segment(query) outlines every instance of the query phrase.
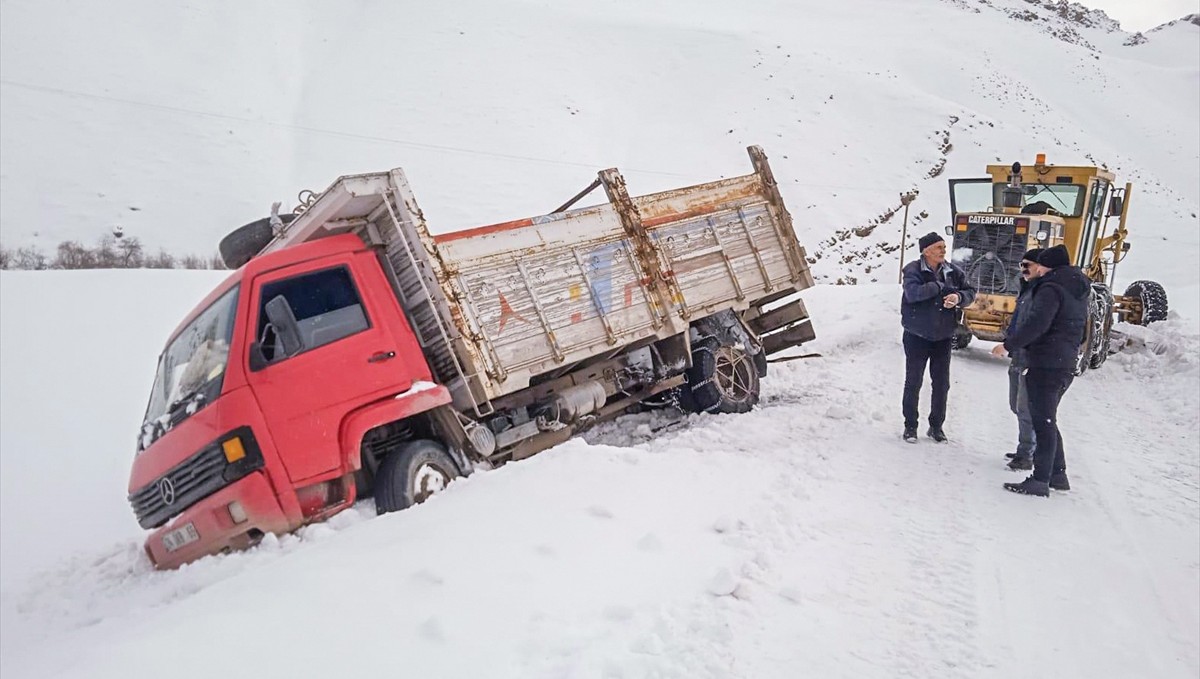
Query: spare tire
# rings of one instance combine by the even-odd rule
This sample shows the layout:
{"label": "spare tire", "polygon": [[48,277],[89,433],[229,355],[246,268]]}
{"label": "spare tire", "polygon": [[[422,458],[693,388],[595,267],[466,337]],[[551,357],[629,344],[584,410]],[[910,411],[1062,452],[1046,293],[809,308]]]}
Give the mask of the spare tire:
{"label": "spare tire", "polygon": [[[230,269],[238,269],[263,250],[273,238],[274,234],[270,224],[271,218],[266,217],[245,225],[227,234],[219,243],[219,252],[225,265]],[[279,214],[280,220],[286,225],[295,219],[296,214]]]}
{"label": "spare tire", "polygon": [[1141,304],[1142,312],[1139,325],[1147,325],[1151,323],[1166,320],[1168,312],[1168,300],[1163,286],[1156,282],[1147,280],[1140,280],[1132,283],[1127,287],[1124,296],[1138,299]]}

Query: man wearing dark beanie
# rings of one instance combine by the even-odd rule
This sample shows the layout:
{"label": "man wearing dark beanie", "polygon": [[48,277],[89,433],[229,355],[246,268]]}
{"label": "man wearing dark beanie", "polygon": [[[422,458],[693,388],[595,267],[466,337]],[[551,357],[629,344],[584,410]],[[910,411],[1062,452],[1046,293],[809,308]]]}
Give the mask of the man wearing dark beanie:
{"label": "man wearing dark beanie", "polygon": [[[1009,398],[1010,410],[1018,419],[1018,444],[1015,452],[1006,454],[1010,459],[1008,466],[1015,470],[1032,470],[1032,457],[1037,443],[1028,402],[1028,393],[1024,374],[1027,367],[1026,350],[1017,348],[1011,352],[1011,362],[1008,370],[1009,382]],[[1033,281],[1049,270],[1037,263],[1043,250],[1035,247],[1024,254],[1020,263],[1020,287],[1014,310],[1010,317],[1006,332],[1016,328],[1023,310],[1027,309],[1031,300],[1030,292]],[[999,357],[1006,353],[1002,344],[998,344],[991,352]]]}
{"label": "man wearing dark beanie", "polygon": [[946,260],[946,246],[942,237],[934,231],[918,239],[922,254],[903,268],[903,288],[901,311],[906,368],[902,405],[904,421],[903,439],[910,443],[917,443],[918,408],[919,394],[928,363],[932,387],[931,404],[927,436],[939,443],[945,443],[947,438],[943,430],[948,396],[951,340],[959,324],[960,310],[974,302],[976,292],[963,271]]}
{"label": "man wearing dark beanie", "polygon": [[1043,251],[1037,260],[1047,271],[1030,285],[1028,308],[1021,310],[1015,326],[1010,325],[1003,347],[1009,353],[1024,350],[1027,364],[1025,376],[1030,412],[1036,437],[1032,475],[1022,482],[1004,484],[1005,489],[1018,493],[1046,497],[1051,489],[1068,490],[1070,486],[1066,473],[1065,454],[1062,437],[1057,425],[1057,409],[1063,395],[1072,382],[1078,352],[1085,335],[1092,282],[1077,268],[1071,266],[1069,254],[1062,244]]}

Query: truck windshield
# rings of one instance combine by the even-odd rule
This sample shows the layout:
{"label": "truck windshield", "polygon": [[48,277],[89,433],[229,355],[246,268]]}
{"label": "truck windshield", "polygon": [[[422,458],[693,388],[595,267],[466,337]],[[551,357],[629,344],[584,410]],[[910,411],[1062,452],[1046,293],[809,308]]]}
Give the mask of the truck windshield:
{"label": "truck windshield", "polygon": [[[1066,217],[1079,217],[1082,213],[1086,187],[1080,185],[1062,184],[1025,183],[1023,187],[1025,194],[1025,212],[1036,214],[1046,214],[1045,209],[1047,207]],[[1005,183],[994,183],[993,188],[993,205],[1002,205]]]}
{"label": "truck windshield", "polygon": [[239,287],[235,286],[201,313],[172,340],[161,355],[139,441],[139,450],[146,447],[173,426],[212,401],[220,391],[227,363],[237,304]]}

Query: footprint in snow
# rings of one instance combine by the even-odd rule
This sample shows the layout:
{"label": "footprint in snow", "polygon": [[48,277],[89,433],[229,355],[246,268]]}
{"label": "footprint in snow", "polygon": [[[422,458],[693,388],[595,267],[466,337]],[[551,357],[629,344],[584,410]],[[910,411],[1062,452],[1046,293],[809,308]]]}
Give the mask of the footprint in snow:
{"label": "footprint in snow", "polygon": [[662,550],[662,542],[654,533],[648,533],[637,541],[637,546],[639,550],[646,552],[656,552]]}
{"label": "footprint in snow", "polygon": [[738,522],[733,516],[725,515],[718,518],[714,523],[712,528],[716,532],[722,534],[728,533],[734,530],[737,526]]}
{"label": "footprint in snow", "polygon": [[715,596],[728,596],[733,594],[738,588],[738,582],[728,569],[722,568],[717,573],[710,581],[707,588],[709,592]]}
{"label": "footprint in snow", "polygon": [[445,641],[445,633],[439,620],[435,617],[430,617],[423,622],[419,628],[420,635],[427,640],[440,643]]}
{"label": "footprint in snow", "polygon": [[614,605],[606,607],[603,611],[603,616],[610,621],[627,621],[633,618],[634,612],[632,608],[626,606]]}
{"label": "footprint in snow", "polygon": [[414,582],[424,585],[433,586],[444,584],[444,579],[437,574],[425,569],[423,569],[413,573],[411,577]]}
{"label": "footprint in snow", "polygon": [[587,512],[594,517],[608,519],[614,518],[614,514],[608,508],[597,505],[588,506]]}

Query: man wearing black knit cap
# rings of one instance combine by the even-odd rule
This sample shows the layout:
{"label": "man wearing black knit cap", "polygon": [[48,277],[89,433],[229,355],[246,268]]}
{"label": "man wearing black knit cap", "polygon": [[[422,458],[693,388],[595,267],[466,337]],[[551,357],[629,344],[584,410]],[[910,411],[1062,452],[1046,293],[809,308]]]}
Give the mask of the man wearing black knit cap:
{"label": "man wearing black knit cap", "polygon": [[946,260],[946,245],[941,236],[932,232],[919,239],[921,256],[903,268],[903,291],[901,309],[906,368],[902,407],[904,419],[903,439],[910,443],[917,443],[918,408],[919,392],[924,379],[925,367],[928,362],[932,386],[931,405],[927,435],[937,443],[945,443],[947,438],[943,430],[949,387],[951,339],[959,323],[960,310],[974,302],[976,292],[963,271]]}
{"label": "man wearing black knit cap", "polygon": [[[1035,449],[1036,439],[1029,409],[1025,373],[1027,366],[1026,350],[1016,349],[1011,352],[1011,361],[1009,369],[1009,398],[1010,410],[1018,419],[1018,444],[1015,452],[1006,454],[1010,459],[1008,466],[1015,470],[1032,470],[1032,456]],[[1015,330],[1023,310],[1027,309],[1032,297],[1030,293],[1033,281],[1049,270],[1038,263],[1038,258],[1044,251],[1038,247],[1028,251],[1024,254],[1020,263],[1020,287],[1014,310],[1009,320],[1006,333]],[[992,350],[993,355],[1000,357],[1007,353],[1001,343]]]}
{"label": "man wearing black knit cap", "polygon": [[1007,483],[1003,486],[1012,492],[1046,497],[1050,489],[1069,490],[1062,437],[1057,426],[1057,409],[1063,395],[1072,382],[1077,353],[1084,337],[1091,283],[1081,270],[1072,266],[1065,246],[1059,245],[1042,252],[1038,262],[1049,270],[1031,284],[1029,306],[1022,310],[1014,329],[1011,325],[1003,346],[1008,353],[1025,349],[1028,367],[1025,374],[1030,410],[1036,437],[1032,476],[1020,483]]}

